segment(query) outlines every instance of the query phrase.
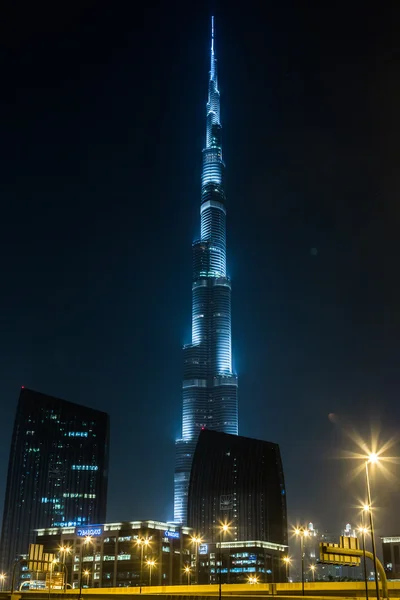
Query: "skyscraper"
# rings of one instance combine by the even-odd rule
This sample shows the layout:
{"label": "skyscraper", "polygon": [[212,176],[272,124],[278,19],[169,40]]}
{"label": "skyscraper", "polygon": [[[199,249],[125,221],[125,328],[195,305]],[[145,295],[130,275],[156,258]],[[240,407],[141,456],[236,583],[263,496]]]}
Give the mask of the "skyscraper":
{"label": "skyscraper", "polygon": [[208,541],[218,542],[220,534],[218,523],[229,523],[230,529],[225,541],[250,541],[267,542],[280,545],[287,545],[287,519],[285,483],[281,458],[278,444],[260,440],[208,430],[200,432],[193,460],[189,489],[188,510],[188,523],[199,536]]}
{"label": "skyscraper", "polygon": [[105,522],[106,515],[109,433],[109,418],[106,413],[42,394],[25,388],[21,389],[13,431],[8,471],[0,551],[0,570],[9,572],[10,565],[18,555],[27,553],[29,544],[35,541],[35,528],[68,527]]}
{"label": "skyscraper", "polygon": [[238,434],[237,377],[232,368],[231,329],[231,285],[226,266],[226,214],[224,184],[224,164],[222,156],[220,109],[220,96],[217,77],[217,63],[215,53],[214,20],[212,16],[211,39],[211,55],[206,116],[206,145],[203,151],[203,163],[201,180],[200,229],[200,240],[193,243],[192,312],[192,342],[184,347],[182,438],[176,441],[176,459],[174,483],[174,522],[186,524],[187,515],[187,499],[192,459],[199,431],[206,428],[232,434]]}

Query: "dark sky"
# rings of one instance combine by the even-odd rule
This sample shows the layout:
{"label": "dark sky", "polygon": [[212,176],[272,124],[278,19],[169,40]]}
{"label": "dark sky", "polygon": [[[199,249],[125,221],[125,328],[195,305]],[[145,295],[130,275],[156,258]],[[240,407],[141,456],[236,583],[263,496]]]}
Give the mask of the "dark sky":
{"label": "dark sky", "polygon": [[[2,6],[0,24],[1,121],[0,320],[0,480],[4,486],[13,418],[20,384],[110,412],[112,425],[108,520],[172,518],[174,439],[180,435],[182,344],[190,340],[191,280],[191,242],[198,236],[201,156],[205,130],[210,8],[207,3],[145,3],[88,1],[79,3],[15,3]],[[355,516],[360,478],[349,485],[344,474],[353,466],[335,456],[355,446],[343,433],[342,422],[364,433],[379,422],[384,440],[399,429],[400,415],[399,150],[400,128],[400,4],[388,1],[371,11],[366,2],[303,2],[287,0],[221,4],[215,7],[228,197],[228,263],[233,282],[234,362],[240,378],[240,433],[280,443],[284,462],[290,521],[307,518],[323,528],[337,528]],[[374,482],[382,507],[398,484],[389,486],[383,479]],[[382,512],[385,533],[398,534]],[[330,413],[338,414],[339,426],[327,418]]]}

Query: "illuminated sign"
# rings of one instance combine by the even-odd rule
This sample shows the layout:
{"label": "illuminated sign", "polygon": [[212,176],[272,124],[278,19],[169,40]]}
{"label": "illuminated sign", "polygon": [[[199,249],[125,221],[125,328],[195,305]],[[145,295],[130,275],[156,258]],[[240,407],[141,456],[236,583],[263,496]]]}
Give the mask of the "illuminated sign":
{"label": "illuminated sign", "polygon": [[168,538],[180,539],[180,533],[176,531],[171,531],[167,530],[164,532],[164,536]]}
{"label": "illuminated sign", "polygon": [[200,555],[204,555],[208,554],[208,545],[206,544],[200,544],[199,547],[199,553]]}
{"label": "illuminated sign", "polygon": [[76,528],[75,534],[79,537],[97,537],[102,535],[103,531],[103,527],[101,526],[88,526],[86,527],[82,527]]}

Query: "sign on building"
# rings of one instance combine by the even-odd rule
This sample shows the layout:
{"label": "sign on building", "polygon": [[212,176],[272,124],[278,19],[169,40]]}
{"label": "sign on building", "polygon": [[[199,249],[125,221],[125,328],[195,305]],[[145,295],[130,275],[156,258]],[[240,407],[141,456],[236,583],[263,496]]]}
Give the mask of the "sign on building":
{"label": "sign on building", "polygon": [[76,536],[81,537],[98,537],[102,535],[103,533],[103,527],[101,526],[87,526],[85,527],[80,527],[76,528],[75,533]]}

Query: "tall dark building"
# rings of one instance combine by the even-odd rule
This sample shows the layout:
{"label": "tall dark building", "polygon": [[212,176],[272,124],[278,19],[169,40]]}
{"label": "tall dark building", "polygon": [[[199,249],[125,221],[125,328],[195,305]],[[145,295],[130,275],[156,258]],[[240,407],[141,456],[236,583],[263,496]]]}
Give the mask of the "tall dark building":
{"label": "tall dark building", "polygon": [[35,541],[35,529],[39,528],[76,526],[88,524],[104,523],[106,515],[109,437],[109,418],[106,413],[30,390],[21,388],[12,438],[7,481],[0,549],[0,569],[8,572],[11,564],[18,555],[27,553],[29,544]]}
{"label": "tall dark building", "polygon": [[200,433],[192,465],[188,503],[188,525],[206,541],[217,542],[219,534],[218,524],[226,522],[230,524],[229,541],[263,541],[283,545],[287,545],[287,520],[285,484],[279,446],[269,442],[207,430]]}
{"label": "tall dark building", "polygon": [[222,156],[220,105],[214,39],[214,19],[212,18],[210,65],[208,84],[208,99],[206,113],[206,143],[203,153],[203,164],[201,180],[200,227],[200,239],[193,243],[192,307],[192,342],[184,347],[184,372],[183,389],[182,438],[176,441],[176,461],[174,483],[174,522],[187,523],[187,497],[192,459],[199,432],[205,428],[233,434],[238,434],[237,378],[232,366],[231,329],[231,283],[227,274],[226,257],[226,212],[224,182],[224,164]]}

